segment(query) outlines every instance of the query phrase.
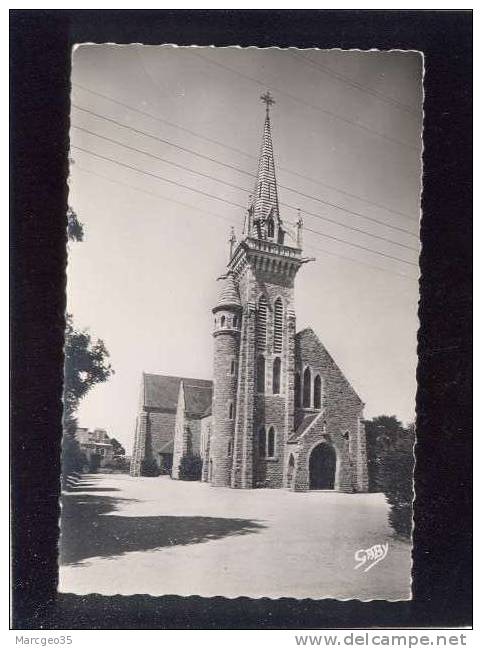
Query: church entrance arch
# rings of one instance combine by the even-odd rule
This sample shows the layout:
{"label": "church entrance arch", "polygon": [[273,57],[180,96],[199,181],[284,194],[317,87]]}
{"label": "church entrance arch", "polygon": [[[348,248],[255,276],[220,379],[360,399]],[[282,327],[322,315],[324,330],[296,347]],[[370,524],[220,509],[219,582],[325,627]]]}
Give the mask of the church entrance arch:
{"label": "church entrance arch", "polygon": [[316,446],[311,452],[309,460],[309,485],[311,490],[327,490],[334,489],[335,484],[336,464],[336,452],[332,445],[324,442]]}

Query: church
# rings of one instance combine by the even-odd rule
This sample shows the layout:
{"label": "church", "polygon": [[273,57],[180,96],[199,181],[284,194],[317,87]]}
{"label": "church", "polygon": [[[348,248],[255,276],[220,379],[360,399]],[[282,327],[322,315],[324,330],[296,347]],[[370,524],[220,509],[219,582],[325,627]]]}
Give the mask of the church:
{"label": "church", "polygon": [[284,225],[280,215],[269,111],[274,99],[267,93],[260,98],[267,104],[254,192],[249,201],[243,233],[239,241],[231,235],[229,261],[220,281],[219,297],[212,309],[214,348],[213,381],[143,373],[130,475],[140,476],[143,461],[156,462],[162,472],[178,479],[181,457],[188,455],[200,456],[202,462],[201,479],[215,487],[250,488],[284,488],[296,491],[331,490],[353,493],[368,491],[368,478],[362,401],[312,329],[307,328],[297,332],[294,305],[294,290],[296,274],[309,259],[303,257],[303,223],[299,217],[294,233]]}

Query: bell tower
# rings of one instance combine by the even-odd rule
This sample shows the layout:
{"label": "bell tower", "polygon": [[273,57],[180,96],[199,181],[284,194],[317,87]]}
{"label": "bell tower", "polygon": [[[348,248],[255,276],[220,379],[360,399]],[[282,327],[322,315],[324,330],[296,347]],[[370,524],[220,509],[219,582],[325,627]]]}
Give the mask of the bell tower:
{"label": "bell tower", "polygon": [[280,214],[271,131],[270,110],[275,102],[268,91],[260,97],[266,107],[261,148],[254,191],[250,201],[242,239],[232,249],[228,272],[238,290],[241,310],[236,398],[236,408],[232,455],[231,486],[237,488],[250,488],[259,486],[282,487],[284,478],[286,441],[294,428],[294,356],[295,334],[294,283],[296,275],[303,261],[301,254],[301,219],[293,232],[283,224]]}

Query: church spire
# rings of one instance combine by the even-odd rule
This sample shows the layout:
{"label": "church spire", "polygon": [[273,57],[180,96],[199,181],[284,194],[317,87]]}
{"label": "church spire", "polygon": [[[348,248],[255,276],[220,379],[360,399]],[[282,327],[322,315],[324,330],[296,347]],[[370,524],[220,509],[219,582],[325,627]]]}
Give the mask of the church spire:
{"label": "church spire", "polygon": [[281,227],[273,150],[270,119],[270,108],[275,102],[269,91],[259,97],[266,104],[266,111],[262,143],[259,160],[254,192],[249,210],[249,233],[252,237],[278,240],[283,238],[283,231]]}

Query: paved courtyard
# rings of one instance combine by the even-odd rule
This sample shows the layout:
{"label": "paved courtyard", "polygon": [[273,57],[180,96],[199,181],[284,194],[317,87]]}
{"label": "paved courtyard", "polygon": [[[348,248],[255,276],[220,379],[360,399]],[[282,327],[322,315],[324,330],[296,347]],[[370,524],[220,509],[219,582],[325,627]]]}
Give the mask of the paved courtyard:
{"label": "paved courtyard", "polygon": [[[175,481],[168,477],[148,478],[100,474],[84,476],[78,486],[63,496],[62,510],[59,591],[74,593],[176,595],[272,597],[400,600],[410,598],[411,545],[393,536],[387,520],[388,508],[382,494],[342,494],[331,492],[295,493],[283,490],[236,490],[213,488],[206,484]],[[388,556],[365,572],[364,567],[355,570],[355,551],[388,542]]]}

